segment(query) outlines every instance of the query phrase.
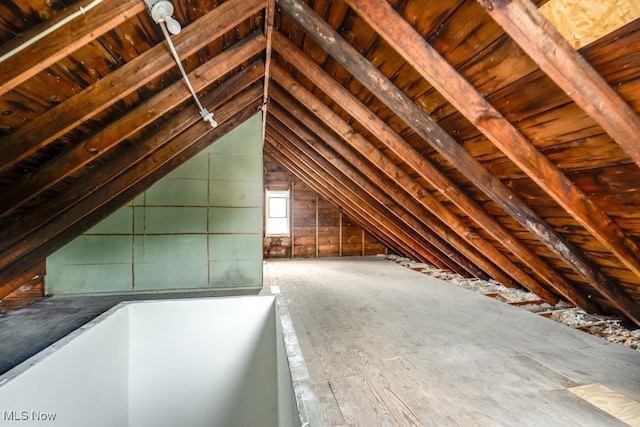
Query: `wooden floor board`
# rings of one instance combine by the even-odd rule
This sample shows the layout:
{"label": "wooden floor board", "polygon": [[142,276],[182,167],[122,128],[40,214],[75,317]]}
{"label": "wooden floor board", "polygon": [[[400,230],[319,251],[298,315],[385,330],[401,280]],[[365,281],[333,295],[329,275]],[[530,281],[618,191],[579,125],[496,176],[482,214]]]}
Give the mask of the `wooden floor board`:
{"label": "wooden floor board", "polygon": [[569,387],[603,381],[633,399],[640,398],[640,353],[569,328],[516,307],[481,296],[377,257],[354,258],[268,261],[266,271],[288,301],[297,333],[303,332],[302,350],[309,358],[311,380],[321,401],[327,402],[328,425],[344,424],[362,426],[420,426],[521,425],[616,426],[625,424],[567,391]]}

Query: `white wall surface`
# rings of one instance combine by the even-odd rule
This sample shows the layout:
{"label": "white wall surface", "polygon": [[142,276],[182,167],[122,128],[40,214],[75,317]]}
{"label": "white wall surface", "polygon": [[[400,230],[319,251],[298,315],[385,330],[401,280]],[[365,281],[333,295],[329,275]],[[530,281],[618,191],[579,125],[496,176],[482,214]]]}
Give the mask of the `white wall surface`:
{"label": "white wall surface", "polygon": [[142,303],[132,307],[130,370],[130,426],[277,426],[275,307],[273,297],[247,297],[218,299]]}
{"label": "white wall surface", "polygon": [[[44,421],[36,419],[38,413],[54,414],[55,418],[45,424],[69,427],[103,426],[134,427],[190,426],[231,427],[235,426],[286,427],[299,425],[291,379],[279,325],[274,296],[252,296],[248,297],[161,301],[124,304],[90,323],[0,378],[0,425],[42,425]],[[278,385],[279,380],[289,383]]]}
{"label": "white wall surface", "polygon": [[[100,322],[86,330],[78,330],[0,378],[0,382],[7,378],[7,382],[0,386],[0,426],[18,425],[22,426],[37,425],[110,427],[127,425],[129,402],[128,389],[129,377],[128,373],[129,343],[128,323],[129,313],[128,306],[110,315],[107,321]],[[16,378],[10,378],[23,370]],[[46,421],[39,417],[47,417]],[[35,364],[25,370],[31,364]]]}

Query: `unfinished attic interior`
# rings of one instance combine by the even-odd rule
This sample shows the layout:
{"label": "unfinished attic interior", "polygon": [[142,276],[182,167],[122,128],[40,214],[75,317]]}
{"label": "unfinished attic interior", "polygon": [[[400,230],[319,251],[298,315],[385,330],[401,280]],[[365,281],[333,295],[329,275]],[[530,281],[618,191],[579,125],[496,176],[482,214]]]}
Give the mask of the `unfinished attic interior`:
{"label": "unfinished attic interior", "polygon": [[[219,324],[222,337],[235,328],[249,337],[254,316],[276,344],[246,344],[246,382],[205,412],[186,408],[191,425],[640,425],[640,352],[543,317],[574,309],[595,320],[611,319],[626,328],[628,338],[640,337],[640,0],[441,0],[433,3],[416,0],[7,0],[0,3],[0,401],[1,426],[52,414],[64,425],[85,425],[88,414],[78,410],[94,389],[74,389],[70,398],[55,398],[75,376],[96,372],[130,390],[128,398],[113,390],[91,413],[106,414],[97,425],[178,425],[131,390],[150,393],[161,408],[176,404],[194,383],[157,387],[145,382],[171,371],[182,378],[190,368],[199,379],[230,369],[180,362],[163,365],[156,357],[213,332],[202,325]],[[437,277],[519,291],[546,313],[517,307],[526,301],[501,301],[449,284]],[[39,380],[27,367],[42,363],[64,374]],[[94,331],[113,331],[112,319],[128,332],[101,338]],[[204,355],[230,343],[193,348]],[[63,348],[74,355],[71,362],[59,362]],[[263,393],[256,386],[288,380]],[[102,367],[114,360],[128,360],[129,365]],[[163,346],[149,338],[167,335]],[[76,338],[88,353],[76,353]],[[173,394],[155,396],[168,386]],[[249,353],[259,347],[269,356]]]}

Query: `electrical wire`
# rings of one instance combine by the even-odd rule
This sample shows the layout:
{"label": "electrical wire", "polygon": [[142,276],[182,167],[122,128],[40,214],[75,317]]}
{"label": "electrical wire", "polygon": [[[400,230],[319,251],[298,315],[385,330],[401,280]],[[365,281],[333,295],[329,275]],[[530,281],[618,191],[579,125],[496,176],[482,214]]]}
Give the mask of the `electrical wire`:
{"label": "electrical wire", "polygon": [[53,25],[17,47],[8,52],[0,57],[0,63],[13,56],[33,44],[66,24],[76,18],[82,15],[103,1],[104,0],[95,0],[85,7],[80,7],[78,11],[75,12]]}
{"label": "electrical wire", "polygon": [[175,60],[187,86],[193,97],[199,109],[199,113],[204,121],[208,121],[211,125],[214,129],[218,124],[213,117],[213,113],[209,112],[201,103],[196,94],[186,73],[172,41],[169,33],[166,27],[166,23],[164,21],[160,21],[159,24],[166,39],[169,46],[171,52]]}

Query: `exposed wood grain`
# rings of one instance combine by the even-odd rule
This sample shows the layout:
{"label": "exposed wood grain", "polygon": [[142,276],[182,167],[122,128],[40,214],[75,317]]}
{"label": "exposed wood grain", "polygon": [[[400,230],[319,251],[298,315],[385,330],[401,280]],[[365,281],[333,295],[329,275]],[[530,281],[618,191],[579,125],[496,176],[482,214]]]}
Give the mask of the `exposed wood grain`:
{"label": "exposed wood grain", "polygon": [[36,263],[30,268],[26,270],[20,275],[7,282],[3,282],[0,288],[0,300],[5,298],[21,287],[28,284],[39,283],[43,283],[44,280],[45,266],[44,260],[39,263]]}
{"label": "exposed wood grain", "polygon": [[[378,169],[371,168],[368,163],[351,153],[343,143],[323,133],[322,138],[328,144],[342,157],[354,166],[388,194],[395,194],[396,199],[417,218],[421,218],[421,209],[426,208],[442,222],[423,220],[427,227],[439,233],[441,238],[446,239],[459,251],[485,271],[493,276],[496,268],[477,254],[482,253],[520,284],[543,298],[554,306],[558,300],[486,241],[478,236],[456,216],[434,199],[400,169],[350,127],[343,122],[327,107],[310,93],[301,87],[280,67],[274,66],[273,72],[274,78],[304,105],[308,108],[327,125],[332,127],[349,144]],[[297,117],[305,117],[304,113],[286,99],[274,88],[274,94],[288,111],[294,112]],[[460,240],[454,238],[454,233],[466,240],[472,247],[476,247],[479,251],[468,252]],[[305,120],[313,131],[319,136],[323,129],[313,125],[314,119]],[[396,191],[388,182],[396,181],[407,194]],[[387,178],[378,176],[385,173]],[[499,281],[505,280],[494,276]]]}
{"label": "exposed wood grain", "polygon": [[[271,141],[271,145],[281,150],[285,150],[289,155],[289,159],[305,163],[305,167],[301,169],[317,183],[323,183],[333,196],[328,198],[325,190],[323,196],[329,200],[338,200],[341,204],[352,206],[357,212],[357,207],[361,207],[365,206],[372,210],[369,212],[362,212],[360,215],[365,218],[371,224],[375,224],[385,230],[388,230],[393,238],[400,241],[407,241],[402,245],[409,245],[411,241],[416,245],[420,245],[416,240],[416,238],[388,220],[380,211],[380,207],[373,205],[371,201],[366,200],[328,173],[321,174],[319,171],[333,167],[324,162],[317,164],[318,160],[308,156],[305,152],[296,147],[294,142],[288,141],[295,138],[288,129],[281,127],[278,130],[278,137],[277,141]],[[313,187],[311,181],[306,180],[307,185],[312,186],[316,192],[322,195],[318,190],[318,186]],[[286,137],[281,133],[290,134]],[[297,173],[300,178],[305,176]],[[394,233],[399,233],[397,238]],[[287,166],[291,169],[291,164]]]}
{"label": "exposed wood grain", "polygon": [[593,68],[562,36],[545,18],[540,11],[527,0],[515,0],[507,3],[490,0],[478,0],[485,9],[528,54],[548,76],[552,79],[591,117],[614,139],[618,142],[635,162],[640,166],[640,145],[636,143],[640,138],[640,117],[631,109]]}
{"label": "exposed wood grain", "polygon": [[[13,165],[94,115],[130,94],[142,85],[175,66],[174,58],[168,53],[164,44],[159,44],[135,58],[70,99],[54,107],[12,133],[0,140],[0,169]],[[261,9],[265,5],[261,0],[237,0],[225,3],[182,31],[175,39],[174,43],[177,51],[181,56],[189,56],[200,49]]]}
{"label": "exposed wood grain", "polygon": [[[166,89],[142,103],[121,119],[114,121],[102,130],[49,162],[34,173],[24,176],[0,196],[0,217],[10,213],[64,179],[74,174],[89,163],[97,159],[108,151],[167,113],[178,103],[184,102],[192,96],[182,81],[178,81]],[[261,35],[247,39],[217,56],[214,60],[208,62],[190,73],[190,80],[195,91],[200,91],[213,81],[218,79],[264,49],[266,39]],[[263,64],[256,63],[251,68],[253,74],[263,76],[265,71]]]}
{"label": "exposed wood grain", "polygon": [[[563,257],[582,274],[587,274],[594,281],[605,284],[608,280],[587,261],[577,253],[575,249],[542,220],[495,177],[490,173],[453,139],[439,128],[414,104],[401,93],[383,76],[336,34],[316,19],[303,5],[293,1],[282,1],[288,13],[294,14],[301,25],[314,28],[314,35],[332,55],[360,79],[364,82],[400,116],[418,132],[433,143],[435,148],[457,165],[459,169],[497,202],[524,226],[540,239],[551,249]],[[322,32],[317,30],[322,27]]]}
{"label": "exposed wood grain", "polygon": [[[289,145],[283,134],[276,134],[273,140],[269,139],[269,145],[288,156],[286,166],[319,194],[328,200],[335,201],[342,206],[349,206],[352,218],[358,218],[366,224],[370,224],[369,228],[387,232],[377,236],[380,240],[396,242],[389,245],[393,247],[399,246],[417,258],[446,268],[445,256],[427,242],[417,241],[420,237],[408,233],[397,225],[392,223],[375,207],[340,181],[335,180],[329,175],[318,173],[322,168],[315,163],[315,159],[307,157],[302,158],[303,153]],[[296,161],[304,163],[308,162],[316,167],[296,165]],[[413,248],[423,246],[422,253]],[[364,206],[368,207],[371,211],[360,210]]]}
{"label": "exposed wood grain", "polygon": [[631,426],[640,425],[640,403],[602,384],[597,383],[593,384],[580,386],[569,388],[568,390],[611,415]]}
{"label": "exposed wood grain", "polygon": [[[281,137],[277,135],[271,136],[267,128],[267,138],[265,146],[265,151],[294,173],[316,192],[329,201],[336,201],[337,205],[339,201],[335,192],[329,191],[321,181],[314,178],[313,175],[308,175],[309,171],[302,169],[300,165],[288,157],[290,153],[278,148],[276,141]],[[377,238],[388,246],[404,252],[409,253],[418,258],[421,256],[395,235],[384,233],[383,229],[377,228],[368,218],[364,217],[360,211],[346,203],[341,206],[347,211],[349,215],[356,219],[362,227],[371,227],[375,232]],[[299,253],[304,248],[299,248],[295,242],[293,252],[299,257],[313,257],[312,245],[307,253]],[[430,256],[427,260],[435,265],[440,265],[445,266],[434,256]],[[272,143],[277,145],[272,147]],[[311,245],[315,244],[312,240]]]}
{"label": "exposed wood grain", "polygon": [[624,25],[640,17],[640,5],[637,1],[615,0],[607,2],[601,2],[597,0],[554,0],[540,7],[539,10],[568,42],[573,48],[578,49],[587,45],[614,31]]}
{"label": "exposed wood grain", "polygon": [[[603,380],[635,399],[639,398],[636,352],[622,346],[608,345],[599,339],[511,306],[436,280],[384,260],[369,257],[337,261],[325,259],[268,262],[269,274],[279,274],[278,285],[295,313],[294,326],[298,332],[299,321],[313,349],[314,366],[323,366],[310,372],[312,382],[328,381],[346,423],[357,425],[376,425],[386,419],[392,425],[568,425],[590,425],[617,426],[621,422],[570,394],[565,388]],[[499,329],[494,325],[505,322]]]}
{"label": "exposed wood grain", "polygon": [[[287,117],[285,109],[297,117],[302,118],[306,115],[285,98],[282,92],[274,88],[273,95],[284,108],[274,106],[275,116],[291,129],[298,133],[302,140],[307,142],[316,153],[338,167],[341,173],[350,179],[355,186],[360,188],[364,193],[370,194],[389,209],[390,214],[394,215],[410,227],[416,234],[425,236],[455,263],[447,263],[455,271],[465,270],[474,275],[483,277],[482,269],[507,286],[514,286],[512,280],[503,273],[497,270],[494,264],[484,259],[447,228],[446,223],[435,220],[424,221],[424,225],[415,219],[420,217],[422,211],[416,202],[402,192],[398,192],[396,187],[383,178],[378,177],[378,171],[374,169],[341,144],[341,142],[318,126],[314,126],[312,120],[306,120],[309,124],[310,129],[314,132],[327,144],[335,150],[336,154],[332,153],[322,144],[310,144],[314,137],[306,132],[294,123],[291,117]],[[402,205],[413,217],[409,216],[401,209],[393,209],[377,188],[382,189],[385,194],[396,194],[396,202]],[[296,84],[292,81],[286,80],[279,67],[273,67],[274,77],[279,83],[292,90]],[[506,260],[510,265],[502,266],[502,270],[520,279],[522,277],[513,273],[510,262]],[[476,267],[465,259],[459,257],[458,252],[478,266]],[[456,250],[449,251],[447,245],[442,242],[446,242]],[[308,104],[312,102],[309,98],[300,99]],[[310,105],[310,107],[317,110],[318,105]],[[390,164],[386,163],[383,167],[390,168]],[[546,295],[553,301],[553,297],[547,293]],[[353,165],[354,169],[349,168],[349,164]],[[373,156],[369,156],[370,160],[374,160]]]}
{"label": "exposed wood grain", "polygon": [[[365,14],[370,24],[385,36],[386,40],[424,75],[430,77],[435,86],[448,95],[456,97],[452,101],[460,111],[467,112],[476,120],[472,120],[484,133],[490,135],[493,142],[522,167],[562,205],[574,215],[604,243],[610,247],[635,273],[640,274],[640,266],[636,255],[640,250],[622,234],[618,227],[601,212],[546,159],[538,152],[495,110],[434,51],[406,22],[401,20],[386,2],[370,2],[366,5],[358,1],[350,0],[349,4]],[[292,0],[277,0],[304,28],[313,29],[313,35],[329,52],[383,99],[399,115],[418,132],[431,141],[440,153],[451,158],[453,163],[468,176],[475,177],[478,186],[500,204],[560,256],[566,259],[578,272],[597,284],[599,291],[636,323],[640,324],[640,306],[584,259],[583,255],[543,221],[502,184],[434,123],[383,76],[336,34],[303,5]],[[518,151],[508,144],[519,140]],[[392,36],[387,31],[393,27],[396,35]],[[403,34],[400,38],[397,32],[403,29]],[[372,8],[375,3],[375,17]],[[393,18],[393,25],[388,23]],[[599,217],[603,222],[596,222]],[[444,74],[448,80],[443,81]]]}
{"label": "exposed wood grain", "polygon": [[[99,37],[133,16],[147,9],[142,1],[134,0],[111,0],[99,4],[83,13],[82,15],[71,21],[63,27],[36,41],[16,54],[2,61],[3,72],[0,78],[0,96],[61,59],[67,56],[89,42]],[[64,12],[57,15],[54,22],[46,27],[50,27],[78,10],[80,5],[75,5]],[[46,29],[39,27],[35,30],[27,32],[23,37],[16,41],[27,42]],[[8,53],[3,49],[0,56]],[[14,49],[13,43],[7,48]],[[86,8],[88,2],[82,2]]]}
{"label": "exposed wood grain", "polygon": [[[451,181],[396,134],[381,120],[372,114],[342,87],[338,85],[309,60],[294,46],[277,32],[274,36],[274,45],[287,60],[313,79],[318,86],[336,102],[374,133],[382,141],[433,186],[438,189],[476,222],[541,276],[548,284],[571,302],[590,311],[596,311],[588,300],[575,291],[570,283],[552,269],[488,214]],[[324,117],[323,121],[346,139],[358,139],[358,135],[354,135],[350,128],[334,117]],[[302,103],[307,106],[313,100],[309,99]],[[292,89],[292,83],[287,83],[283,86]],[[311,111],[321,110],[320,104]],[[422,194],[422,190],[416,190],[413,194]],[[370,156],[370,151],[364,155]],[[398,179],[394,175],[392,179]]]}

